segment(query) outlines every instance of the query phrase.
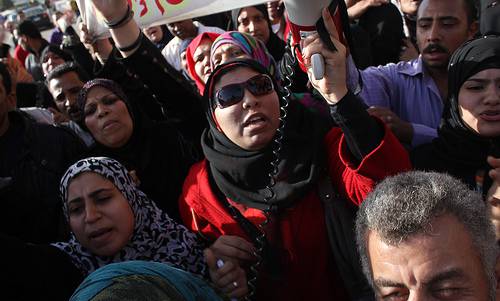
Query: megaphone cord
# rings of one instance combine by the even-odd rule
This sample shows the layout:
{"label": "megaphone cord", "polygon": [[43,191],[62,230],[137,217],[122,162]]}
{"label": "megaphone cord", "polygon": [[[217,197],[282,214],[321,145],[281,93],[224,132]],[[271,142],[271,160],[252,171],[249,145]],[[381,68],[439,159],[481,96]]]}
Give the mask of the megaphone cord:
{"label": "megaphone cord", "polygon": [[276,184],[276,179],[279,173],[279,164],[281,160],[280,153],[282,149],[282,140],[283,140],[287,114],[287,110],[292,93],[291,88],[293,81],[292,76],[293,78],[294,73],[292,64],[296,58],[291,57],[290,49],[287,45],[287,51],[285,52],[284,59],[285,64],[287,64],[286,68],[280,68],[281,73],[285,79],[285,84],[283,87],[282,99],[283,101],[280,107],[281,112],[280,117],[280,124],[273,142],[273,154],[274,158],[271,163],[272,171],[268,174],[269,178],[269,183],[266,187],[266,190],[270,193],[263,199],[267,205],[267,208],[263,210],[264,216],[264,221],[258,225],[261,234],[255,239],[256,249],[254,255],[256,259],[255,263],[250,266],[250,271],[248,279],[248,286],[249,292],[245,300],[249,301],[252,300],[256,293],[258,276],[259,269],[263,262],[264,258],[264,252],[267,245],[267,241],[265,229],[266,225],[270,222],[273,211],[273,204],[270,203],[275,197],[274,187]]}

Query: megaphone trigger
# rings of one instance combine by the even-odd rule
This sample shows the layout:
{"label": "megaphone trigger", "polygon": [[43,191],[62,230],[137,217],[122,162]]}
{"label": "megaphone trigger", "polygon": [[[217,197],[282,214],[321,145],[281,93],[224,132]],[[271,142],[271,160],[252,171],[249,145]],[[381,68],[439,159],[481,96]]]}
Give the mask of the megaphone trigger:
{"label": "megaphone trigger", "polygon": [[316,53],[311,56],[311,65],[313,76],[315,80],[321,80],[324,76],[324,59],[322,55],[318,53]]}

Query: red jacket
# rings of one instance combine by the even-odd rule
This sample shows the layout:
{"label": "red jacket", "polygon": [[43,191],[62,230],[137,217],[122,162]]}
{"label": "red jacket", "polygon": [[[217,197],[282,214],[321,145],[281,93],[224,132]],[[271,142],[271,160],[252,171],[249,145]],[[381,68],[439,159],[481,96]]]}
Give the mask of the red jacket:
{"label": "red jacket", "polygon": [[[259,300],[348,300],[339,276],[336,272],[327,236],[322,205],[316,190],[312,189],[304,199],[285,211],[279,218],[279,228],[281,232],[281,240],[284,251],[282,258],[286,264],[285,278],[279,282],[270,280],[260,281],[258,290]],[[407,153],[390,131],[386,130],[384,138],[378,147],[368,154],[358,166],[351,163],[349,151],[339,128],[333,128],[325,137],[325,146],[328,150],[328,170],[334,186],[341,196],[358,206],[377,182],[390,175],[410,169],[410,164]],[[237,223],[218,201],[209,184],[206,161],[202,161],[192,167],[185,182],[180,200],[180,211],[185,225],[193,231],[197,231],[214,240],[221,235],[236,235],[250,240]],[[256,224],[263,222],[263,216],[260,210],[235,206],[239,208],[247,219]],[[264,276],[258,276],[262,280]]]}
{"label": "red jacket", "polygon": [[17,45],[14,51],[14,58],[21,62],[22,65],[25,69],[25,62],[27,57],[30,53],[29,51],[25,50],[20,46],[22,45]]}

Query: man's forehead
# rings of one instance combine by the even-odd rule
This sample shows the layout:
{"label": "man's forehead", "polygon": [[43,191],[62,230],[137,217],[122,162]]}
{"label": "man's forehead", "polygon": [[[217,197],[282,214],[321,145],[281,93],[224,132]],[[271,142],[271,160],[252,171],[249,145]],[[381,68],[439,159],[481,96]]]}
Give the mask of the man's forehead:
{"label": "man's forehead", "polygon": [[408,264],[415,265],[425,264],[427,262],[433,262],[446,263],[450,266],[461,261],[459,259],[466,255],[474,257],[478,255],[478,251],[472,242],[472,238],[463,224],[453,215],[447,214],[433,219],[425,230],[417,232],[404,238],[400,243],[387,243],[387,239],[383,239],[376,231],[369,231],[366,238],[367,242],[368,254],[373,267],[380,265],[380,262],[392,263],[400,266]]}
{"label": "man's forehead", "polygon": [[59,88],[78,85],[79,86],[83,86],[84,84],[80,79],[78,75],[75,71],[71,71],[66,73],[65,73],[60,76],[56,78],[51,79],[49,85],[55,88]]}
{"label": "man's forehead", "polygon": [[465,9],[464,0],[423,0],[421,3],[417,12],[417,19],[426,18],[457,18],[466,15]]}

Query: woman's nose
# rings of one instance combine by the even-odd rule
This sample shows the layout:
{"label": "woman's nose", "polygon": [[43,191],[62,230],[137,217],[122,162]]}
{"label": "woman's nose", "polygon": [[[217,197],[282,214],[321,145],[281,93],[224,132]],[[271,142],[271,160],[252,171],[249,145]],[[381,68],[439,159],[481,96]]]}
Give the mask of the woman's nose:
{"label": "woman's nose", "polygon": [[500,104],[500,87],[495,83],[492,84],[491,83],[487,89],[484,102],[485,104],[494,105]]}
{"label": "woman's nose", "polygon": [[245,89],[244,97],[243,98],[242,102],[243,108],[247,109],[253,107],[259,106],[260,104],[260,98],[254,95],[247,89]]}
{"label": "woman's nose", "polygon": [[105,105],[99,104],[97,107],[97,112],[99,117],[103,117],[103,116],[107,115],[108,111],[108,110]]}
{"label": "woman's nose", "polygon": [[85,209],[85,220],[87,223],[91,223],[96,221],[99,219],[101,215],[98,209],[95,205],[91,204],[86,204]]}

